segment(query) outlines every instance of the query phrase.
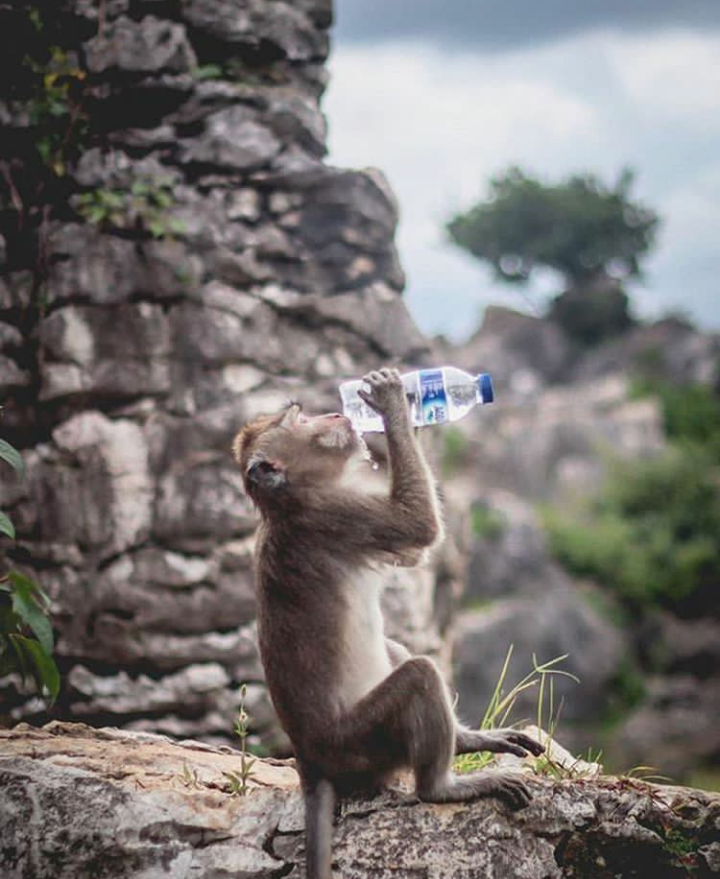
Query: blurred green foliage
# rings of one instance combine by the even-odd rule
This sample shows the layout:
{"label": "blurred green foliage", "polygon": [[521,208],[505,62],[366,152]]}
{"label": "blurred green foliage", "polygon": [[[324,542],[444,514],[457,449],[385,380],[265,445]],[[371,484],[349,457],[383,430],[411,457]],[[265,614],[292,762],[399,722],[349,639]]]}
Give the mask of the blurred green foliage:
{"label": "blurred green foliage", "polygon": [[633,397],[652,396],[659,398],[662,406],[666,433],[671,440],[684,444],[695,444],[706,450],[716,461],[720,462],[720,398],[710,385],[699,383],[677,385],[657,379],[643,378],[634,383],[631,392]]}
{"label": "blurred green foliage", "polygon": [[[24,680],[29,676],[33,678],[39,690],[45,693],[53,703],[59,692],[60,680],[59,673],[52,656],[54,641],[49,615],[50,600],[39,585],[19,571],[10,570],[0,578],[0,677],[18,671]],[[22,459],[16,449],[4,440],[0,440],[0,459],[21,475],[24,470]],[[5,513],[0,513],[0,533],[13,540],[16,532],[10,519]]]}
{"label": "blurred green foliage", "polygon": [[586,346],[623,331],[634,323],[629,310],[629,300],[622,287],[623,280],[639,275],[643,258],[652,247],[659,220],[655,212],[630,198],[635,175],[627,169],[623,170],[614,186],[606,186],[592,173],[579,174],[557,184],[547,184],[528,176],[520,168],[512,167],[503,174],[491,179],[488,197],[466,211],[455,214],[446,224],[446,231],[453,242],[479,259],[489,263],[498,279],[515,284],[528,281],[537,268],[552,268],[563,276],[566,289],[552,300],[549,313],[571,338]]}
{"label": "blurred green foliage", "polygon": [[441,468],[443,476],[447,478],[457,474],[462,468],[467,458],[468,446],[468,440],[460,428],[453,425],[448,425],[443,434],[443,444],[441,462]]}
{"label": "blurred green foliage", "polygon": [[630,312],[630,298],[614,281],[604,283],[600,281],[588,288],[572,288],[553,298],[550,305],[550,317],[563,328],[567,336],[584,347],[592,346],[603,340],[620,334],[633,326],[635,322]]}
{"label": "blurred green foliage", "polygon": [[29,675],[33,678],[39,691],[48,696],[51,703],[55,701],[60,688],[60,676],[52,655],[54,644],[51,624],[48,617],[50,600],[38,584],[13,569],[0,582],[0,677],[16,670],[25,680]]}
{"label": "blurred green foliage", "polygon": [[5,65],[11,69],[7,90],[10,105],[13,109],[24,108],[30,124],[31,142],[43,167],[49,172],[50,179],[64,177],[68,163],[78,155],[81,140],[86,136],[88,119],[85,105],[88,75],[77,52],[66,49],[63,44],[68,40],[63,19],[47,9],[45,5],[37,2],[17,5],[6,10],[2,24],[9,30],[8,39],[3,45],[4,63],[0,63],[0,71]]}
{"label": "blurred green foliage", "polygon": [[685,616],[720,609],[720,459],[719,452],[720,402],[710,387],[697,384],[679,388],[655,381],[650,388],[638,386],[635,393],[652,391],[662,402],[668,436],[673,441],[665,453],[645,460],[613,463],[602,492],[573,518],[550,510],[545,516],[552,551],[567,568],[578,575],[591,577],[609,588],[633,608],[658,604]]}
{"label": "blurred green foliage", "polygon": [[493,540],[497,540],[502,534],[506,526],[504,519],[499,513],[482,503],[479,502],[472,505],[470,513],[471,517],[471,529],[474,536],[482,539]]}
{"label": "blurred green foliage", "polygon": [[615,673],[609,682],[605,694],[607,702],[604,711],[602,726],[605,732],[610,730],[625,717],[630,710],[642,702],[645,697],[647,689],[644,676],[637,662],[631,655],[627,654],[621,661]]}

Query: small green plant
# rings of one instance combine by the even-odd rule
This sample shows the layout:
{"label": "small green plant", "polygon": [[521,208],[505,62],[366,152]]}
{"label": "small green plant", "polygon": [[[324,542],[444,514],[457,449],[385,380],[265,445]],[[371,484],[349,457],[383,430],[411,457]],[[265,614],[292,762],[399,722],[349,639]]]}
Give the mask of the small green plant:
{"label": "small green plant", "polygon": [[39,690],[53,703],[58,696],[60,681],[58,669],[52,657],[54,647],[52,629],[48,618],[50,599],[37,583],[15,570],[10,570],[0,581],[0,677],[17,670],[25,681],[29,674],[34,679]]}
{"label": "small green plant", "polygon": [[672,783],[673,779],[664,775],[657,774],[656,767],[645,765],[637,765],[618,776],[622,779],[637,781],[642,782],[647,784],[651,782],[659,782]]}
{"label": "small green plant", "polygon": [[[30,675],[34,680],[39,690],[53,703],[58,695],[60,683],[59,673],[52,656],[54,645],[52,628],[49,619],[50,600],[39,585],[19,571],[11,570],[0,577],[0,678],[17,670],[25,682]],[[20,473],[24,471],[22,459],[16,449],[4,440],[0,440],[0,459]],[[14,541],[15,531],[12,521],[5,513],[0,513],[0,532]]]}
{"label": "small green plant", "polygon": [[256,760],[248,754],[247,739],[249,735],[249,725],[250,719],[245,707],[245,702],[248,688],[243,684],[240,691],[241,698],[239,712],[234,723],[234,730],[241,742],[240,767],[239,772],[231,771],[223,771],[223,775],[228,779],[231,796],[246,796],[248,791],[248,781],[253,773],[252,768]]}
{"label": "small green plant", "polygon": [[53,46],[50,51],[50,60],[44,68],[35,67],[39,86],[36,94],[28,104],[28,113],[31,123],[39,128],[36,146],[42,162],[58,177],[64,176],[69,154],[75,140],[82,134],[87,126],[82,110],[82,87],[87,74],[77,64],[74,57],[58,46]]}
{"label": "small green plant", "polygon": [[685,834],[679,830],[670,828],[666,831],[663,841],[663,847],[668,853],[682,861],[686,858],[695,854],[699,846],[699,840]]}
{"label": "small green plant", "polygon": [[81,194],[76,198],[77,212],[88,222],[95,225],[118,229],[139,229],[148,233],[155,239],[171,238],[186,231],[184,224],[168,213],[175,203],[172,188],[172,181],[164,178],[155,180],[147,179],[134,180],[129,190],[98,188]]}
{"label": "small green plant", "polygon": [[[480,724],[480,730],[489,730],[508,725],[511,714],[519,696],[527,690],[538,688],[537,713],[537,729],[547,729],[547,734],[551,739],[559,719],[559,711],[555,713],[553,702],[553,690],[552,679],[554,675],[562,675],[578,681],[574,675],[555,666],[567,658],[567,654],[559,656],[546,662],[539,664],[533,654],[533,671],[505,692],[506,678],[514,647],[510,645],[494,689]],[[454,769],[461,773],[476,771],[483,768],[495,759],[495,755],[486,751],[461,755],[455,759]],[[535,769],[542,772],[543,758],[549,759],[545,754],[535,759]],[[550,696],[549,709],[545,709],[545,693]]]}
{"label": "small green plant", "polygon": [[123,227],[126,221],[124,193],[116,190],[111,190],[99,188],[82,194],[78,196],[77,201],[78,213],[91,224]]}
{"label": "small green plant", "polygon": [[223,68],[216,64],[207,64],[205,65],[197,66],[191,70],[192,77],[197,81],[215,80],[223,78]]}
{"label": "small green plant", "polygon": [[41,163],[50,173],[51,178],[62,178],[66,173],[68,163],[76,156],[90,125],[84,102],[88,88],[87,73],[77,53],[59,44],[64,36],[54,15],[46,14],[43,3],[25,4],[26,21],[18,20],[18,37],[21,48],[21,59],[6,93],[14,106],[23,108],[33,129],[33,142]]}
{"label": "small green plant", "polygon": [[192,770],[188,767],[187,763],[183,760],[183,783],[186,788],[198,788],[200,784],[197,770],[193,768]]}
{"label": "small green plant", "polygon": [[[602,749],[593,754],[592,747],[588,748],[586,757],[577,757],[571,762],[561,762],[553,756],[551,746],[560,718],[562,704],[555,710],[554,695],[554,682],[552,678],[542,674],[540,681],[537,704],[537,728],[539,732],[541,744],[546,738],[546,752],[533,759],[533,771],[537,774],[559,779],[576,779],[586,777],[596,772],[594,766],[599,765],[602,757]],[[547,710],[545,706],[545,696],[547,692],[548,698]],[[577,677],[571,676],[577,681]]]}

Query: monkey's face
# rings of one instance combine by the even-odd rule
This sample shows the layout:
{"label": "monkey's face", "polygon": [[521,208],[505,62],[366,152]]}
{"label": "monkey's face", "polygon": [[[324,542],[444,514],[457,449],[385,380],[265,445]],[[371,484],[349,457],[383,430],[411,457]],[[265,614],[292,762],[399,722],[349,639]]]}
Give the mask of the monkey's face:
{"label": "monkey's face", "polygon": [[242,470],[247,493],[260,505],[284,497],[296,490],[328,485],[341,479],[350,459],[363,457],[361,444],[349,420],[338,412],[308,418],[297,403],[275,416],[262,416],[244,427],[235,439],[233,452]]}

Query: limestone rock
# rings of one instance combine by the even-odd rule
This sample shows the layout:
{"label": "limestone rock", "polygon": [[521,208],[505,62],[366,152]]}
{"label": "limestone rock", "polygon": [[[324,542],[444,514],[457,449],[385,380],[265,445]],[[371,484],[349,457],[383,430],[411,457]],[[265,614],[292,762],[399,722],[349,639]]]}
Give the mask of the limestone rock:
{"label": "limestone rock", "polygon": [[15,308],[27,308],[30,303],[33,287],[33,277],[29,271],[17,271],[0,275],[0,309],[5,310]]}
{"label": "limestone rock", "polygon": [[[246,294],[230,292],[230,296],[223,302],[224,308],[214,308],[212,301],[207,302],[206,307],[184,304],[172,310],[171,327],[175,351],[182,345],[182,358],[186,363],[194,361],[209,365],[221,365],[234,362],[255,362],[265,366],[271,360],[278,361],[282,355],[282,347],[276,331],[277,321],[274,311],[265,303]],[[210,296],[217,291],[209,290]]]}
{"label": "limestone rock", "polygon": [[24,387],[30,384],[31,380],[30,374],[25,370],[21,369],[15,361],[9,357],[0,354],[0,391],[7,393],[8,389]]}
{"label": "limestone rock", "polygon": [[[74,666],[67,683],[74,697],[83,697],[75,703],[75,712],[78,716],[107,713],[147,715],[162,710],[168,710],[182,703],[185,710],[195,713],[202,711],[206,706],[207,699],[224,690],[229,682],[229,676],[222,666],[216,663],[190,665],[181,671],[166,676],[159,682],[142,674],[132,679],[125,671],[113,676],[97,676],[81,665]],[[231,717],[228,712],[228,724]]]}
{"label": "limestone rock", "polygon": [[481,327],[456,353],[457,364],[474,373],[485,371],[492,373],[499,393],[511,392],[524,394],[536,392],[539,388],[549,383],[561,382],[566,376],[573,354],[572,346],[559,328],[549,321],[499,306],[488,306],[485,310]]}
{"label": "limestone rock", "polygon": [[585,380],[599,377],[614,372],[628,370],[631,374],[661,377],[674,383],[701,382],[715,384],[719,377],[720,336],[716,333],[701,333],[680,318],[668,318],[648,325],[638,327],[616,340],[610,340],[594,351],[589,352],[579,365],[578,376]]}
{"label": "limestone rock", "polygon": [[85,52],[89,69],[94,73],[101,73],[114,69],[128,73],[153,72],[164,70],[175,72],[187,71],[196,65],[196,58],[182,25],[169,22],[152,15],[148,15],[138,21],[122,17],[108,24],[103,31],[85,44]]}
{"label": "limestone rock", "polygon": [[557,565],[550,560],[546,539],[533,508],[511,492],[488,492],[470,504],[487,518],[486,533],[476,535],[471,547],[463,598],[466,604],[503,598],[526,596],[541,601],[544,594],[560,582],[566,583],[567,579]]}
{"label": "limestone rock", "polygon": [[613,375],[591,382],[552,387],[525,399],[515,396],[505,401],[503,407],[485,407],[476,430],[470,433],[473,421],[459,422],[468,440],[468,452],[475,466],[478,480],[485,488],[509,490],[531,500],[558,500],[581,496],[598,488],[605,474],[602,452],[607,451],[627,459],[655,454],[665,447],[662,415],[657,401],[647,398],[629,399],[627,376]]}
{"label": "limestone rock", "polygon": [[[181,176],[177,169],[162,162],[152,154],[139,158],[132,158],[127,151],[119,149],[105,149],[96,147],[86,150],[75,165],[73,177],[84,187],[90,188],[101,187],[109,189],[129,190],[134,182],[140,181],[158,186],[176,184],[181,181]],[[71,235],[65,234],[66,245],[72,246],[76,237],[83,233],[76,229]],[[64,227],[58,231],[62,232]]]}
{"label": "limestone rock", "polygon": [[143,542],[150,533],[154,489],[148,467],[147,447],[141,429],[129,420],[110,420],[99,412],[84,411],[55,428],[54,439],[63,456],[36,457],[28,460],[28,495],[17,510],[18,533],[23,534],[32,530],[35,539],[80,546],[98,558],[105,558]]}
{"label": "limestone rock", "polygon": [[[170,386],[170,372],[168,358],[170,351],[170,326],[166,315],[161,307],[145,303],[122,305],[109,310],[82,306],[70,306],[53,311],[40,325],[40,335],[47,357],[42,369],[41,399],[46,400],[77,393],[91,393],[105,396],[126,397],[167,392]],[[123,334],[118,333],[118,326],[123,326]]]}
{"label": "limestone rock", "polygon": [[[7,879],[92,876],[141,877],[201,875],[259,879],[304,875],[304,820],[294,768],[287,762],[258,760],[252,768],[246,797],[232,796],[226,774],[240,771],[239,752],[189,741],[179,744],[157,735],[55,723],[38,730],[25,726],[0,733],[0,856]],[[606,778],[559,782],[529,777],[534,798],[526,810],[511,812],[491,799],[464,804],[424,805],[397,789],[376,798],[344,801],[333,836],[334,862],[338,875],[368,879],[429,877],[522,876],[528,879],[609,879],[614,876],[673,876],[694,868],[702,877],[716,874],[720,797],[700,791]]]}
{"label": "limestone rock", "polygon": [[[482,609],[465,611],[459,616],[454,650],[455,682],[459,695],[459,710],[472,724],[480,720],[495,688],[508,649],[514,645],[506,691],[533,670],[533,654],[540,664],[567,653],[567,658],[559,667],[579,677],[581,684],[559,675],[554,681],[555,706],[563,699],[562,717],[571,722],[596,718],[602,709],[603,694],[609,681],[617,671],[624,654],[624,641],[621,632],[597,614],[568,578],[561,575],[552,588],[534,599],[520,598],[500,601]],[[537,691],[521,693],[514,716],[531,716],[536,713]]]}
{"label": "limestone rock", "polygon": [[206,117],[206,131],[193,140],[185,141],[182,153],[182,160],[187,163],[195,163],[245,171],[261,167],[269,163],[280,151],[281,143],[268,128],[259,123],[257,116],[242,106],[234,106]]}
{"label": "limestone rock", "polygon": [[[221,40],[254,49],[273,60],[281,57],[293,61],[323,60],[327,54],[328,45],[326,34],[316,26],[327,27],[331,15],[326,0],[300,4],[284,2],[265,3],[260,0],[245,0],[240,8],[231,0],[188,0],[183,5],[183,15],[191,25]],[[314,22],[307,16],[312,15]]]}
{"label": "limestone rock", "polygon": [[132,298],[142,297],[154,300],[163,300],[184,295],[198,282],[201,271],[200,260],[175,241],[134,241],[114,235],[105,234],[94,226],[69,224],[54,230],[50,243],[51,252],[54,260],[50,269],[49,287],[52,301],[85,300],[93,304],[107,306],[128,302]]}
{"label": "limestone rock", "polygon": [[[243,490],[241,474],[228,455],[221,456],[204,454],[177,463],[159,483],[154,526],[155,535],[172,543],[179,538],[190,538],[205,537],[215,540],[226,539],[242,533],[242,511],[250,518],[252,510]],[[254,515],[250,519],[254,525]]]}
{"label": "limestone rock", "polygon": [[653,754],[653,760],[663,767],[663,772],[676,776],[689,771],[695,766],[711,763],[719,748],[720,733],[717,722],[720,710],[720,677],[715,670],[706,669],[710,676],[701,679],[685,674],[663,678],[656,676],[650,680],[647,698],[624,721],[613,740],[613,757],[627,765],[637,765],[647,759],[642,755]]}

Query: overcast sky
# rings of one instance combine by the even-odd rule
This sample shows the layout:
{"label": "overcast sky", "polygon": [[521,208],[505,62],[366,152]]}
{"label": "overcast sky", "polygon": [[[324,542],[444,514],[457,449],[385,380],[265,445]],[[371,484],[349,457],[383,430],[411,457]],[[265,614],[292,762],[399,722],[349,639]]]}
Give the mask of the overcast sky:
{"label": "overcast sky", "polygon": [[489,177],[514,163],[550,182],[584,169],[596,172],[611,184],[625,164],[637,170],[635,197],[658,210],[663,219],[658,248],[648,261],[645,281],[630,288],[639,312],[648,317],[680,309],[707,327],[720,327],[720,0],[439,0],[337,0],[330,85],[323,104],[330,127],[330,161],[341,166],[377,166],[385,172],[399,200],[401,212],[398,246],[408,278],[407,301],[420,327],[428,333],[443,332],[459,340],[477,328],[483,306],[491,301],[540,312],[558,281],[547,275],[526,291],[496,283],[482,265],[445,241],[442,225],[452,211],[465,208],[485,195]]}

